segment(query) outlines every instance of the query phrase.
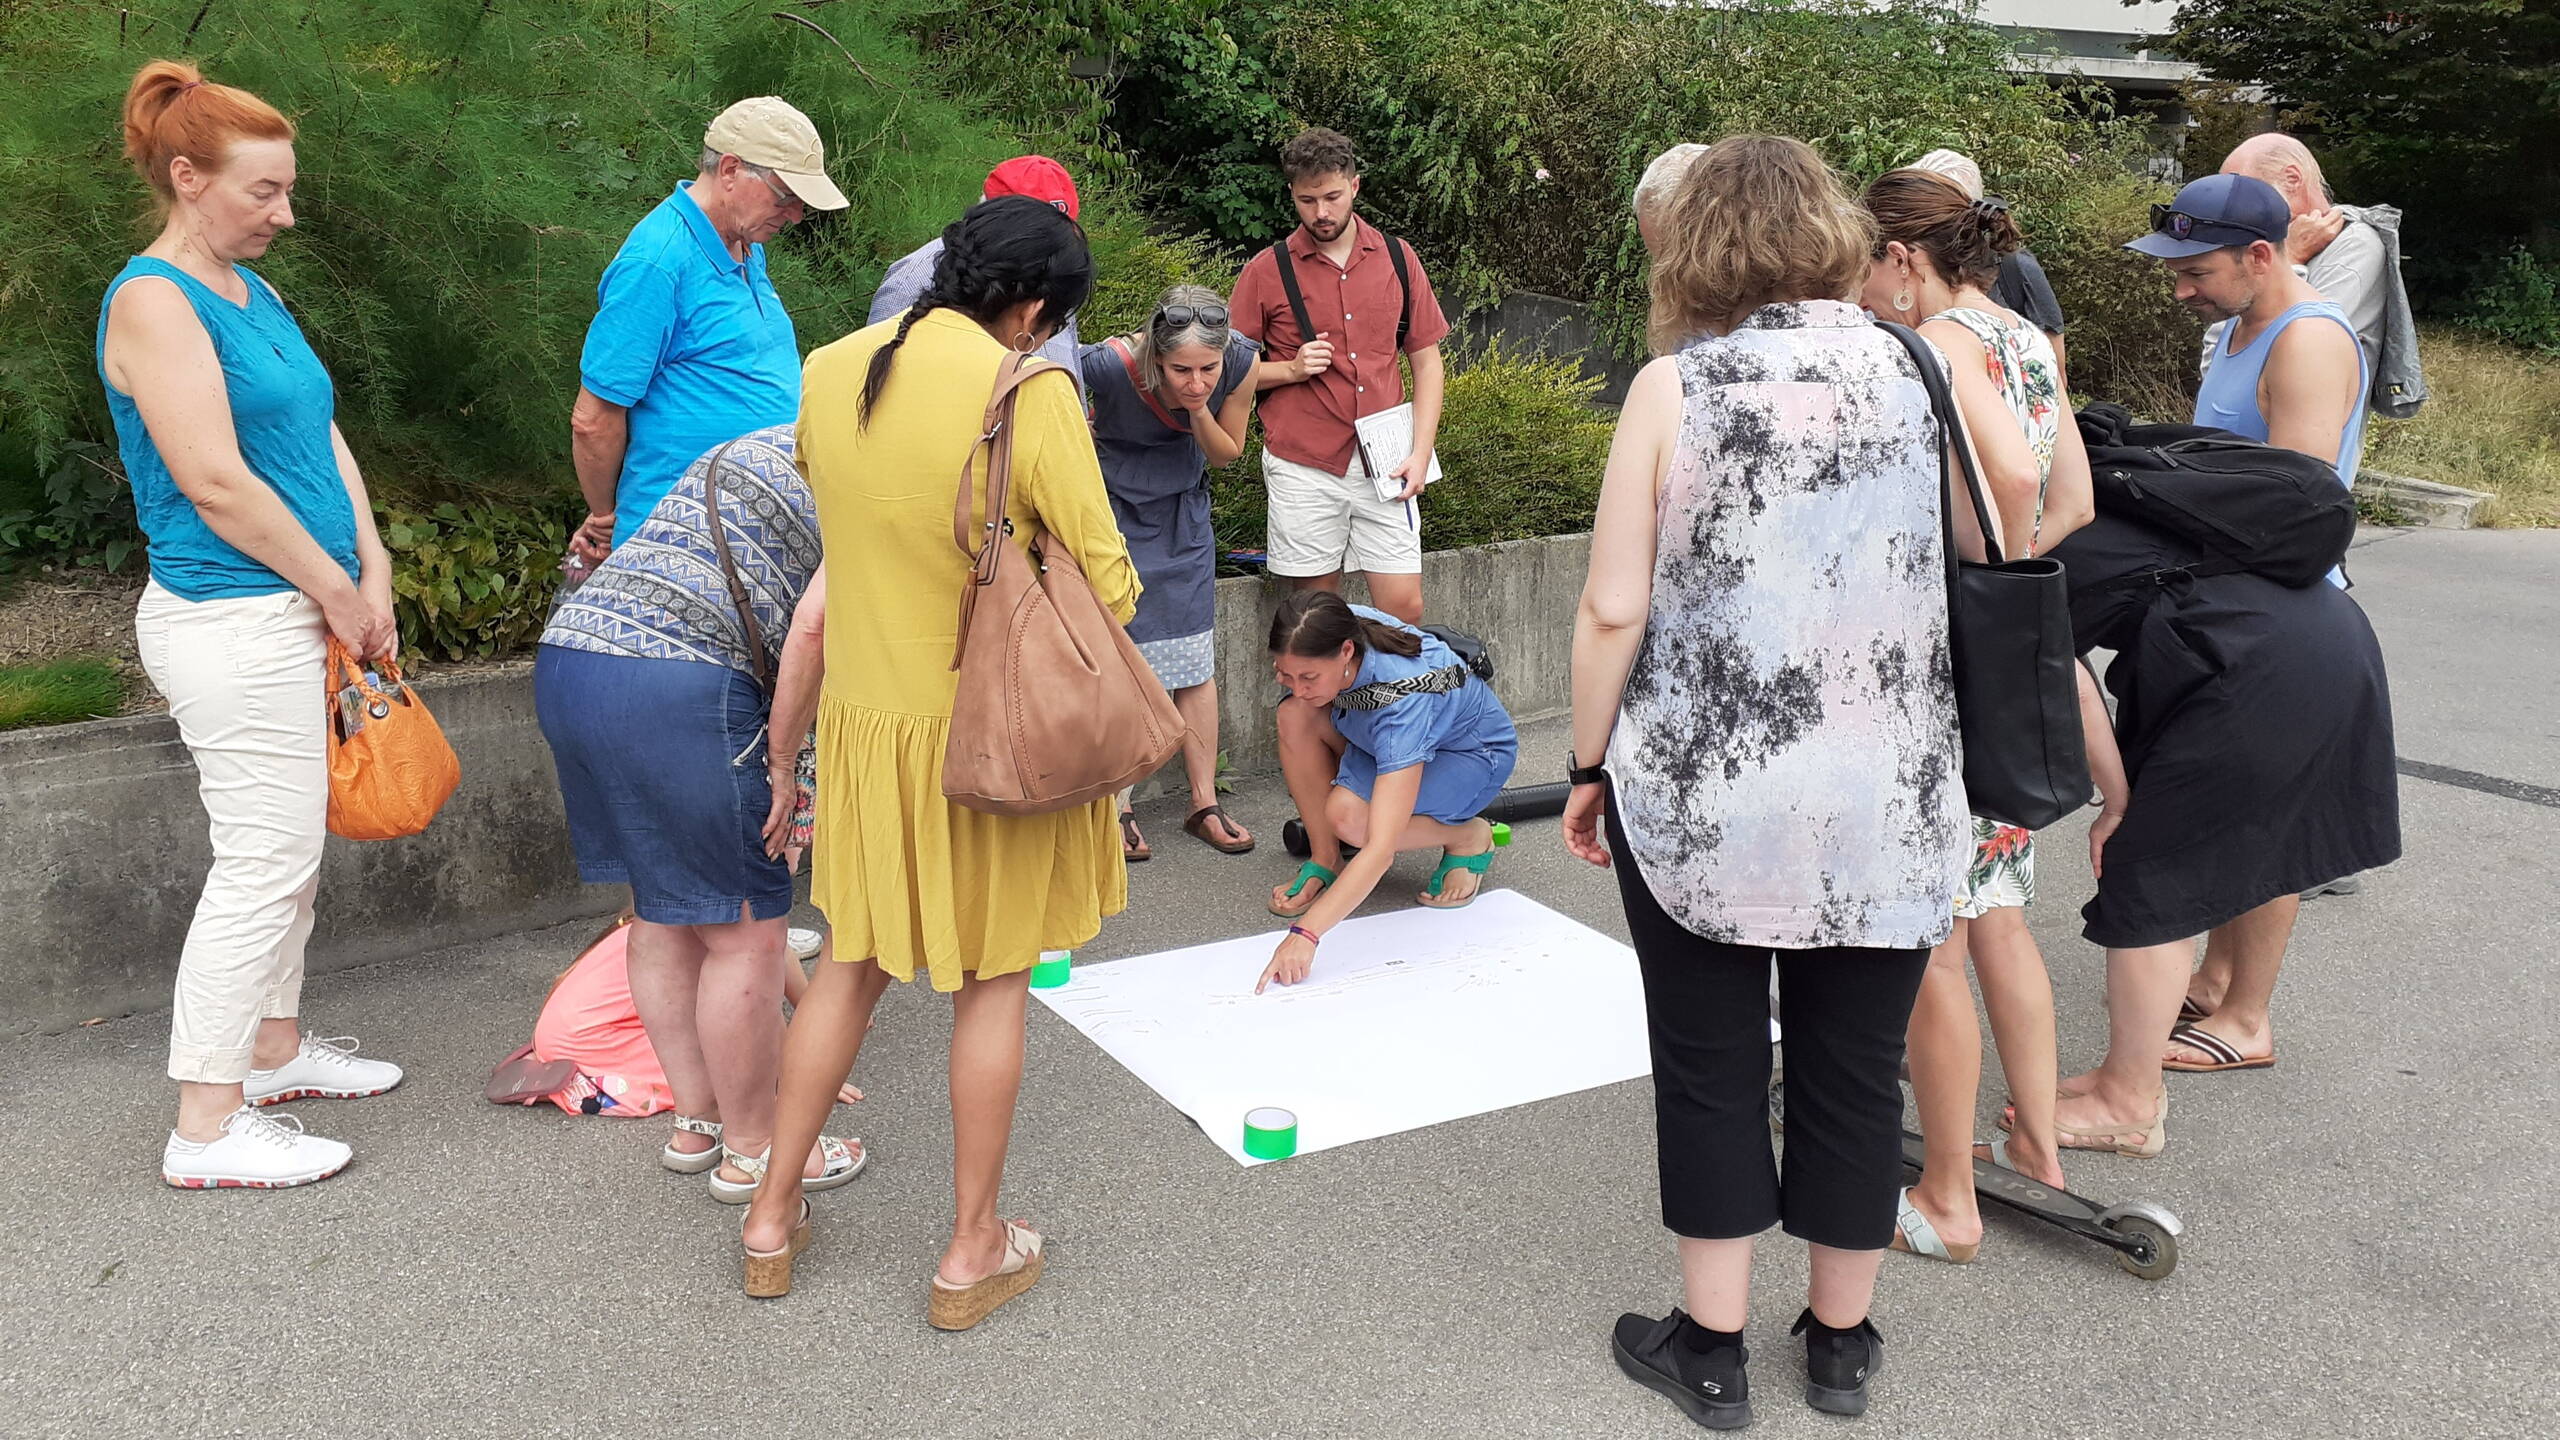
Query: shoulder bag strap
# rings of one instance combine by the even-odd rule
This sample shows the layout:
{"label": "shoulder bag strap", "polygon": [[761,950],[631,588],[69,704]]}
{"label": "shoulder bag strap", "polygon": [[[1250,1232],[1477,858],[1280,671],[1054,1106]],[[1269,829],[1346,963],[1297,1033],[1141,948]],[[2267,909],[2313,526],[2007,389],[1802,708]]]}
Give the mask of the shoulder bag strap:
{"label": "shoulder bag strap", "polygon": [[1403,243],[1396,238],[1381,232],[1389,258],[1397,278],[1401,296],[1401,307],[1395,345],[1396,354],[1402,354],[1411,327],[1413,303],[1411,280]]}
{"label": "shoulder bag strap", "polygon": [[1121,338],[1114,336],[1103,343],[1119,358],[1135,394],[1168,428],[1188,433],[1188,427],[1178,423],[1143,383],[1133,351]]}
{"label": "shoulder bag strap", "polygon": [[724,575],[729,596],[742,624],[750,657],[751,672],[769,700],[773,689],[771,667],[760,626],[730,549],[720,511],[719,471],[729,451],[737,442],[733,439],[714,452],[705,468],[704,499],[707,528]]}
{"label": "shoulder bag strap", "polygon": [[1307,310],[1285,237],[1272,245],[1271,250],[1286,298],[1301,333],[1301,346],[1314,340],[1318,333]]}
{"label": "shoulder bag strap", "polygon": [[[962,459],[955,503],[954,537],[959,549],[971,560],[971,576],[963,585],[951,669],[957,672],[965,654],[975,602],[979,591],[995,579],[1002,541],[1011,529],[1004,511],[1009,497],[1015,393],[1030,377],[1062,368],[1020,353],[1010,353],[1000,366],[983,419],[982,432]],[[990,448],[983,492],[985,521],[975,522],[972,465],[979,446]]]}

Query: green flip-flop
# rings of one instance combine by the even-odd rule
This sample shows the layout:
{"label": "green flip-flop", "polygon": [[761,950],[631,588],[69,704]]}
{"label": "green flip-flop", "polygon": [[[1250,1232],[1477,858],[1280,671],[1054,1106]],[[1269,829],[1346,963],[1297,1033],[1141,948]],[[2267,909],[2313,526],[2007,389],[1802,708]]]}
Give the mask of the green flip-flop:
{"label": "green flip-flop", "polygon": [[[1468,856],[1453,856],[1445,853],[1419,902],[1429,908],[1456,910],[1470,904],[1482,890],[1484,878],[1488,876],[1494,850],[1490,846],[1485,852]],[[1477,890],[1464,899],[1453,903],[1441,903],[1438,898],[1442,893],[1444,880],[1450,873],[1461,870],[1470,871],[1480,877]]]}
{"label": "green flip-flop", "polygon": [[[1310,860],[1302,863],[1297,876],[1286,892],[1288,898],[1295,899],[1310,881],[1318,881],[1328,886],[1338,881],[1338,872]],[[1267,905],[1267,909],[1276,916],[1287,919],[1294,919],[1304,912],[1285,911],[1274,905]]]}

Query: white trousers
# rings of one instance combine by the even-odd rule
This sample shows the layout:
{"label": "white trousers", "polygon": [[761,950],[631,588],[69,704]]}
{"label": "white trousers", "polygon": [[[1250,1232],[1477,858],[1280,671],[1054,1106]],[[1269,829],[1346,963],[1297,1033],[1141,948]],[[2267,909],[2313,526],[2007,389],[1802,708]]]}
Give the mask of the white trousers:
{"label": "white trousers", "polygon": [[324,837],[327,794],[324,676],[326,625],[318,606],[298,591],[196,602],[186,601],[153,582],[137,606],[136,625],[142,664],[164,698],[198,770],[214,858],[195,911],[178,967],[168,1074],[179,1081],[230,1084],[246,1079],[261,1019],[297,1017]]}

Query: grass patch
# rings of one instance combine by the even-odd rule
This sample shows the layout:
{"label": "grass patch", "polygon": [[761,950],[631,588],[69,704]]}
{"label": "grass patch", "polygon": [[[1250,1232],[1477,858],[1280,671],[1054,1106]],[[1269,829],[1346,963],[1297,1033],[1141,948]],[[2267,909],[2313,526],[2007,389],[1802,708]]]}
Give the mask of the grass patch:
{"label": "grass patch", "polygon": [[2417,417],[2407,421],[2372,420],[2363,464],[2368,470],[2429,480],[2489,493],[2496,498],[2482,507],[2481,522],[2498,526],[2560,527],[2560,359],[2511,346],[2476,331],[2428,326],[2421,334],[2421,354],[2432,395]]}
{"label": "grass patch", "polygon": [[122,705],[124,685],[111,663],[97,657],[69,657],[36,664],[0,667],[0,730],[67,723],[116,714]]}

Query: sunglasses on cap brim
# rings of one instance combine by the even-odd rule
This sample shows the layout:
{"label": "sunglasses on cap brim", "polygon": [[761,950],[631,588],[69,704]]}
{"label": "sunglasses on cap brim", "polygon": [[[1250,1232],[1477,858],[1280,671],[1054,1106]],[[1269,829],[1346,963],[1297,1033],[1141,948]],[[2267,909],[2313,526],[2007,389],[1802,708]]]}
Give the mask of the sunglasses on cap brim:
{"label": "sunglasses on cap brim", "polygon": [[2229,246],[2244,246],[2261,240],[2276,243],[2273,239],[2241,226],[2195,217],[2176,210],[2169,204],[2155,203],[2149,208],[2152,231],[2183,241],[2192,241]]}

